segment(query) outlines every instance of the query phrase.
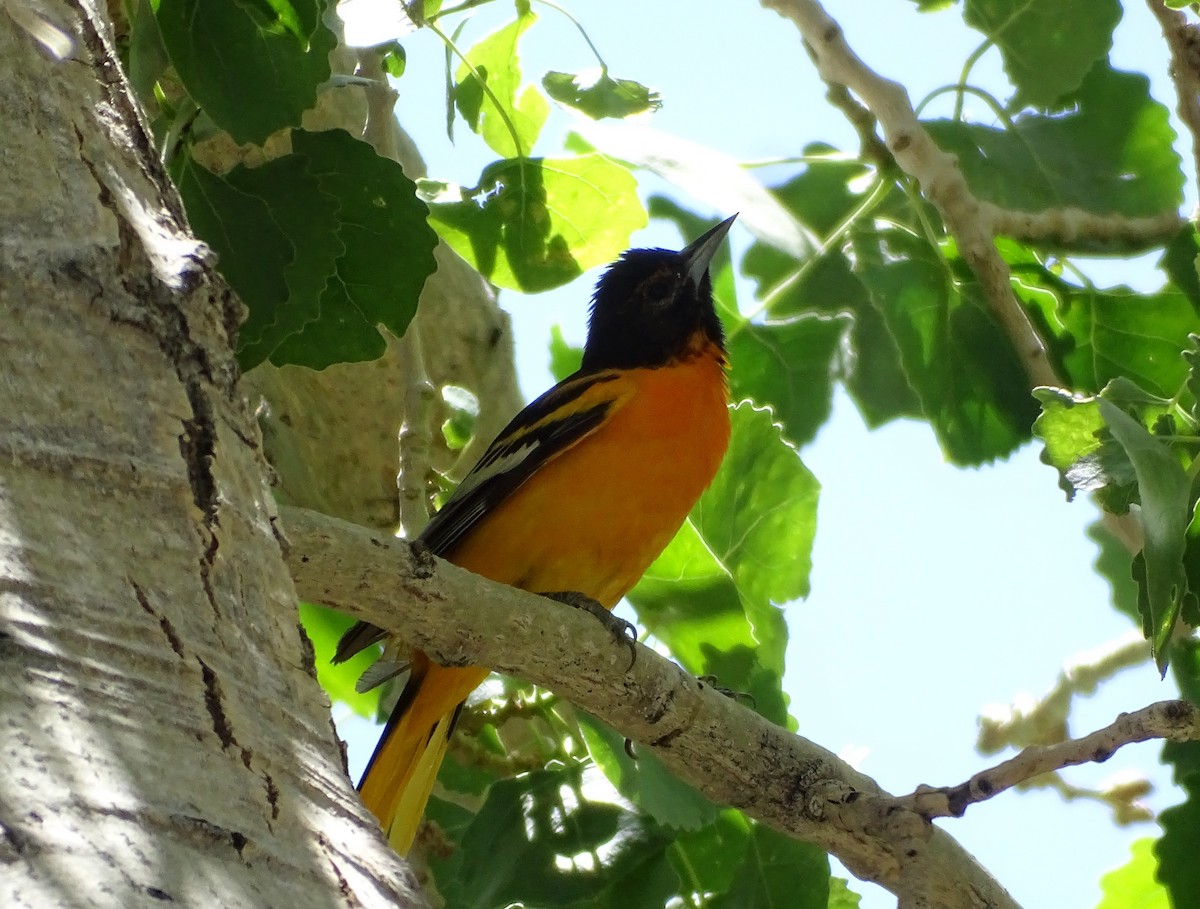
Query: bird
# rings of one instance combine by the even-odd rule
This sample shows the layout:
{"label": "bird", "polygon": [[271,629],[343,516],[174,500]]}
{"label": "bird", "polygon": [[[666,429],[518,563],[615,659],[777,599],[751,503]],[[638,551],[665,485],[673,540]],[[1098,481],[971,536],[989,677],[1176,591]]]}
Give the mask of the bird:
{"label": "bird", "polygon": [[[417,538],[418,547],[489,579],[596,611],[604,619],[669,543],[717,472],[729,442],[727,363],[722,325],[715,307],[709,266],[736,218],[735,213],[679,251],[640,247],[626,251],[599,277],[593,296],[580,368],[529,404],[503,429]],[[406,855],[415,839],[457,716],[468,696],[489,674],[484,666],[444,667],[373,625],[359,621],[341,638],[333,659],[337,664],[384,640],[384,655],[362,675],[360,691],[407,672],[405,684],[357,788],[366,806],[380,822],[394,851]]]}

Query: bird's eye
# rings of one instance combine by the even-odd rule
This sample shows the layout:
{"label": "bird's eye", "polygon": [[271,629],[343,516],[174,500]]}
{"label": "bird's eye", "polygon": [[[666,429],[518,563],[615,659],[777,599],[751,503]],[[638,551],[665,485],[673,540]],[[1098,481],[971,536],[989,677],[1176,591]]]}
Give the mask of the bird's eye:
{"label": "bird's eye", "polygon": [[648,279],[642,286],[643,293],[648,302],[655,303],[661,303],[666,302],[672,297],[675,283],[670,275],[665,273],[659,273]]}

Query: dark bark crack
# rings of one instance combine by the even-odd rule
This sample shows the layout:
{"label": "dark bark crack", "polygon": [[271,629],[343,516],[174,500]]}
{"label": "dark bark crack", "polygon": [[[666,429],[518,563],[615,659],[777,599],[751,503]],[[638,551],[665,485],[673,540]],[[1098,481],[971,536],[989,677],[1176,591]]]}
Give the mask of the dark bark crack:
{"label": "dark bark crack", "polygon": [[271,817],[272,821],[277,820],[279,816],[279,806],[278,802],[281,794],[278,787],[269,773],[263,773],[266,789],[266,794],[268,803],[271,809]]}
{"label": "dark bark crack", "polygon": [[134,581],[130,578],[130,583],[134,590],[136,598],[140,606],[149,614],[157,620],[173,651],[180,657],[184,657],[184,646],[181,639],[167,616],[161,613],[153,607],[143,589]]}
{"label": "dark bark crack", "polygon": [[224,711],[221,687],[216,674],[203,659],[196,657],[201,668],[205,689],[205,705],[212,720],[212,728],[222,745],[223,750],[227,750],[237,745],[229,720]]}

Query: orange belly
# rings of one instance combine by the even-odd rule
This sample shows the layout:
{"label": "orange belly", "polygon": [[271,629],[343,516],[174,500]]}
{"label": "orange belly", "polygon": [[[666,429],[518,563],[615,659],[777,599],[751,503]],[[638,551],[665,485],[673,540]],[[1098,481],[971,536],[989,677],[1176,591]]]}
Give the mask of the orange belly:
{"label": "orange belly", "polygon": [[[538,470],[534,480],[515,491],[446,556],[448,560],[491,579],[534,592],[578,591],[611,608],[640,578],[685,520],[694,502],[712,480],[727,446],[730,430],[722,365],[712,356],[701,355],[667,369],[637,369],[628,374],[637,389],[602,427]],[[512,527],[528,528],[528,532],[513,536]]]}

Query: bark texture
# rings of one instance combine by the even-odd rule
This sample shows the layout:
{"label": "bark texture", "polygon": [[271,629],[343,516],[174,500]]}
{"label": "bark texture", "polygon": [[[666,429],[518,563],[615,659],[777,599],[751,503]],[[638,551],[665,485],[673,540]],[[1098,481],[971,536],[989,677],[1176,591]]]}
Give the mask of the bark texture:
{"label": "bark texture", "polygon": [[[311,652],[296,620],[294,589],[282,559],[254,416],[239,392],[231,342],[241,307],[212,273],[206,250],[194,241],[134,107],[97,12],[91,5],[52,4],[17,17],[0,4],[0,357],[0,767],[0,903],[8,907],[107,906],[377,906],[413,904],[413,884],[353,795],[330,724],[328,702],[314,680]],[[71,40],[69,55],[59,61],[34,37],[30,15]]]}

